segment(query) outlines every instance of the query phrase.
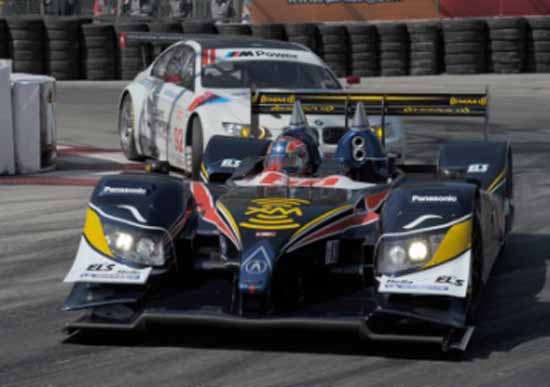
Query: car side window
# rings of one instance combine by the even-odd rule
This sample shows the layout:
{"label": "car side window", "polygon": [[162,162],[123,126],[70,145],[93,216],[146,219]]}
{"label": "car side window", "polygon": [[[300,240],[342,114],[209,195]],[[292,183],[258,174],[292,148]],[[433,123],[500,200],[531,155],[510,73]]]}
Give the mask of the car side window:
{"label": "car side window", "polygon": [[168,63],[172,57],[174,53],[174,51],[177,47],[163,53],[157,60],[154,65],[152,69],[151,74],[154,78],[164,79],[166,72]]}
{"label": "car side window", "polygon": [[194,74],[195,76],[194,65],[195,57],[193,49],[185,45],[182,45],[175,48],[166,65],[165,75],[163,79],[167,82],[171,82],[187,89],[194,89]]}

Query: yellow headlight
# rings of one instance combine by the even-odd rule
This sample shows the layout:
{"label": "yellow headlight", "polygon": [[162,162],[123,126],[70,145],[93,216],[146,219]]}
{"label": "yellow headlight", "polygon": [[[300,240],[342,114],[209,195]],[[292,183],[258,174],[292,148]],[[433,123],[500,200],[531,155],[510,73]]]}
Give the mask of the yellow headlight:
{"label": "yellow headlight", "polygon": [[249,127],[243,127],[240,132],[241,137],[246,138],[250,137],[251,132]]}
{"label": "yellow headlight", "polygon": [[382,128],[383,127],[375,127],[371,128],[371,131],[377,136],[380,141],[382,141],[384,136],[384,132]]}

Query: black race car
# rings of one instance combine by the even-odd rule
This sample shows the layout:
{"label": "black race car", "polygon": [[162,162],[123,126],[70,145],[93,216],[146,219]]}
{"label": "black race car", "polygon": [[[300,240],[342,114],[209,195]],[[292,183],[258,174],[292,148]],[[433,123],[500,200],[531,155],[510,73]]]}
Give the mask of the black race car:
{"label": "black race car", "polygon": [[[422,341],[442,344],[443,349],[465,349],[473,331],[472,320],[482,289],[513,222],[512,187],[512,155],[508,142],[474,141],[443,144],[436,166],[396,165],[397,155],[387,154],[377,138],[365,124],[364,111],[402,115],[482,116],[486,113],[487,95],[400,95],[384,96],[335,93],[324,95],[309,93],[287,95],[258,91],[253,102],[255,115],[292,109],[295,101],[301,100],[307,113],[357,108],[355,119],[341,139],[333,159],[326,158],[314,176],[296,177],[277,171],[263,171],[263,158],[269,145],[268,140],[214,136],[205,151],[201,182],[157,173],[142,174],[130,173],[105,177],[98,183],[90,201],[80,246],[74,264],[65,280],[75,284],[63,307],[68,311],[86,310],[87,314],[68,326],[68,330],[135,330],[147,328],[149,323],[208,324],[220,326],[279,328],[296,327],[352,329],[372,340]],[[295,104],[292,127],[306,126],[299,104]]]}

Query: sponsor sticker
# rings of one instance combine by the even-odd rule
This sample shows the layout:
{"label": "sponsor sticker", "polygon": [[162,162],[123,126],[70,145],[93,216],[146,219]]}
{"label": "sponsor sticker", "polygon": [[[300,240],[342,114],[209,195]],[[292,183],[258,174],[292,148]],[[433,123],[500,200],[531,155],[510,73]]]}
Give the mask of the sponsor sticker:
{"label": "sponsor sticker", "polygon": [[121,187],[117,187],[105,186],[102,191],[101,194],[103,195],[107,195],[111,194],[116,195],[147,195],[147,189],[143,188]]}
{"label": "sponsor sticker", "polygon": [[460,279],[454,276],[439,276],[436,280],[435,282],[439,284],[447,284],[452,285],[457,287],[461,287],[464,285],[465,281],[464,279]]}
{"label": "sponsor sticker", "polygon": [[226,168],[237,168],[241,165],[242,161],[237,159],[223,159],[221,163],[221,167]]}
{"label": "sponsor sticker", "polygon": [[297,219],[303,216],[303,212],[301,206],[310,204],[309,200],[288,198],[263,198],[259,199],[253,199],[244,214],[249,217],[245,222],[241,222],[240,226],[245,228],[266,231],[288,230],[300,227],[300,224]]}
{"label": "sponsor sticker", "polygon": [[412,203],[454,203],[458,202],[458,198],[456,196],[452,195],[413,195],[411,199]]}
{"label": "sponsor sticker", "polygon": [[467,173],[478,173],[482,174],[483,173],[487,173],[489,169],[489,164],[470,164],[468,168]]}
{"label": "sponsor sticker", "polygon": [[417,283],[411,280],[405,279],[395,279],[389,278],[385,280],[384,287],[385,290],[415,290],[436,291],[445,292],[449,290],[449,286],[445,284],[435,284]]}

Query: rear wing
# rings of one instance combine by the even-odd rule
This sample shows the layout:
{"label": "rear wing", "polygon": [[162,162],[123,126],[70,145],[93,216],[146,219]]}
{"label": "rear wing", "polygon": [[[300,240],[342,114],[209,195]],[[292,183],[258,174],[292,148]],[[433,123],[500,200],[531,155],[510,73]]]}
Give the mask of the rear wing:
{"label": "rear wing", "polygon": [[394,116],[423,116],[446,117],[471,117],[484,118],[485,122],[484,138],[488,140],[489,118],[489,93],[487,88],[484,94],[409,94],[405,93],[393,94],[368,93],[341,91],[304,91],[286,92],[274,90],[253,90],[251,94],[252,128],[257,128],[259,115],[266,114],[291,114],[295,101],[300,101],[305,114],[326,115],[345,115],[345,127],[348,128],[348,120],[355,110],[357,103],[362,102],[367,114],[381,116],[382,128],[384,132],[385,117],[389,115]]}
{"label": "rear wing", "polygon": [[174,33],[165,33],[143,32],[121,32],[119,35],[119,40],[121,47],[125,47],[128,44],[138,44],[140,43],[145,44],[168,45],[201,36],[211,36],[207,34],[196,34]]}

